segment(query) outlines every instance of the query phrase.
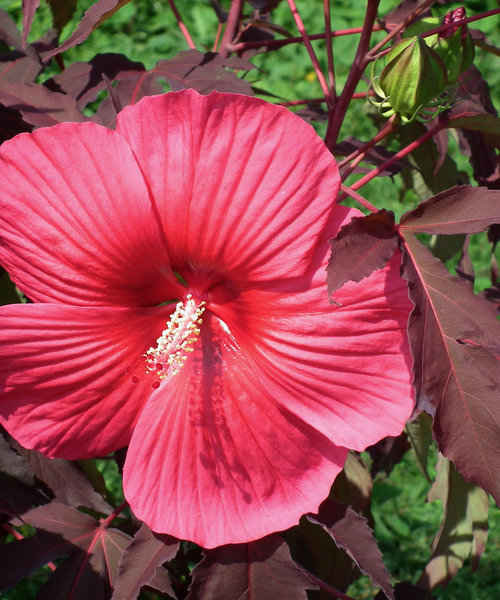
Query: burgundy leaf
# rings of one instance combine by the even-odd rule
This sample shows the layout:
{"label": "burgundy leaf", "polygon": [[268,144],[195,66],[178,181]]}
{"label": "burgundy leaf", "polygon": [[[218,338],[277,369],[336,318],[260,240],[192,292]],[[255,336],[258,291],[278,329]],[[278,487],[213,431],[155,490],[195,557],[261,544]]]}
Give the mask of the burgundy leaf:
{"label": "burgundy leaf", "polygon": [[373,533],[366,520],[350,507],[337,502],[329,498],[322,503],[317,515],[307,515],[308,520],[322,527],[332,538],[337,546],[345,550],[356,563],[362,572],[370,578],[374,584],[380,587],[390,599],[394,600],[394,596],[389,575],[383,562],[382,556]]}
{"label": "burgundy leaf", "polygon": [[292,559],[287,545],[279,534],[273,534],[255,542],[223,546],[214,550],[207,551],[205,557],[193,570],[188,600],[208,599],[233,600],[249,600],[254,598],[261,600],[275,600],[279,598],[290,600],[307,600],[306,589],[312,589],[316,587],[303,570]]}
{"label": "burgundy leaf", "polygon": [[337,477],[333,485],[332,490],[335,499],[342,503],[350,505],[355,510],[360,513],[369,512],[373,483],[372,478],[369,472],[359,456],[353,452],[349,452],[343,471]]}
{"label": "burgundy leaf", "polygon": [[[34,526],[37,531],[36,535],[27,539],[13,542],[5,546],[19,564],[15,571],[17,580],[39,566],[53,559],[71,554],[70,559],[59,566],[49,581],[41,598],[61,598],[75,600],[89,598],[96,599],[109,597],[118,573],[118,567],[121,556],[131,540],[130,536],[116,529],[109,528],[83,513],[64,504],[54,502],[34,509],[23,514],[23,519]],[[3,557],[2,552],[4,547],[0,546],[0,561]],[[65,594],[64,590],[70,590],[71,594]],[[14,578],[9,574],[10,582]]]}
{"label": "burgundy leaf", "polygon": [[131,0],[97,0],[85,13],[77,28],[70,37],[63,42],[60,46],[48,54],[44,59],[45,62],[57,54],[83,42],[92,32],[96,28],[104,21],[115,13],[119,9]]}
{"label": "burgundy leaf", "polygon": [[410,235],[405,240],[402,269],[404,278],[408,281],[410,297],[415,306],[410,316],[408,332],[414,363],[413,367],[417,410],[425,410],[434,416],[433,429],[438,446],[442,453],[453,461],[460,473],[492,494],[498,503],[500,498],[500,327],[494,307],[477,296],[461,281],[451,275],[440,261],[433,256],[430,251]]}
{"label": "burgundy leaf", "polygon": [[47,0],[52,12],[53,17],[54,27],[60,32],[63,28],[71,19],[75,11],[78,0]]}
{"label": "burgundy leaf", "polygon": [[99,90],[106,88],[102,77],[105,75],[114,82],[119,81],[129,76],[131,71],[135,77],[146,70],[141,63],[131,61],[126,57],[119,54],[107,53],[97,55],[87,63],[81,62],[74,63],[50,80],[51,88],[55,91],[61,91],[73,97],[81,110],[90,102],[96,100]]}
{"label": "burgundy leaf", "polygon": [[[186,88],[195,88],[199,93],[207,94],[214,90],[252,95],[252,89],[248,82],[239,78],[225,67],[247,69],[252,66],[246,61],[237,58],[225,59],[214,53],[202,53],[195,50],[182,51],[173,59],[159,61],[152,70],[148,71],[141,70],[135,71],[133,69],[120,73],[117,85],[113,88],[115,96],[122,107],[135,103],[145,96],[162,93],[162,88],[158,80],[163,79],[169,83],[174,91]],[[116,112],[110,99],[106,98],[99,106],[95,120],[109,127],[114,127]]]}
{"label": "burgundy leaf", "polygon": [[[396,154],[382,146],[376,145],[367,150],[363,157],[363,163],[367,163],[379,166]],[[335,156],[347,156],[355,151],[360,149],[365,143],[352,137],[348,137],[340,143],[335,145],[332,151]],[[394,175],[401,172],[404,167],[412,167],[411,163],[403,159],[396,162],[378,175],[383,176]],[[364,168],[359,171],[360,172],[368,170]],[[352,172],[358,172],[357,168],[356,170]]]}
{"label": "burgundy leaf", "polygon": [[[113,595],[111,600],[134,600],[138,595],[141,587],[151,583],[157,574],[157,570],[163,563],[173,559],[179,549],[179,541],[171,537],[154,534],[144,522],[123,554],[119,566],[119,571]],[[165,593],[175,595],[171,586],[167,589],[161,589]]]}
{"label": "burgundy leaf", "polygon": [[27,450],[16,444],[17,451],[31,467],[37,478],[42,481],[51,489],[58,500],[75,507],[82,506],[106,514],[111,512],[112,508],[101,495],[96,492],[84,474],[75,463],[61,459],[51,459],[34,450]]}
{"label": "burgundy leaf", "polygon": [[13,83],[0,78],[0,103],[6,106],[19,111],[26,122],[36,126],[50,126],[64,121],[81,122],[86,119],[78,108],[75,101],[69,96],[59,93],[52,92],[43,85],[31,83]]}
{"label": "burgundy leaf", "polygon": [[43,533],[6,544],[0,544],[0,563],[2,567],[0,570],[0,593],[17,585],[19,581],[37,569],[43,566],[49,562],[70,553],[72,546],[59,535],[41,532]]}
{"label": "burgundy leaf", "polygon": [[372,459],[371,476],[375,477],[378,473],[383,472],[388,475],[392,470],[401,460],[404,455],[411,447],[405,431],[399,437],[387,437],[376,444],[368,448],[367,451]]}
{"label": "burgundy leaf", "polygon": [[[395,600],[436,600],[436,597],[431,595],[428,591],[416,586],[415,586],[408,582],[402,582],[396,584],[394,588]],[[374,598],[373,600],[386,600],[387,596],[381,590]]]}
{"label": "burgundy leaf", "polygon": [[8,46],[12,46],[14,49],[23,50],[23,43],[22,38],[16,25],[14,21],[10,17],[6,11],[0,9],[0,37]]}
{"label": "burgundy leaf", "polygon": [[395,226],[393,213],[384,209],[364,217],[354,217],[349,224],[343,226],[335,238],[330,241],[332,250],[327,269],[327,276],[328,292],[329,296],[348,281],[354,281],[358,282],[376,270],[383,268],[393,255],[398,245],[398,234]]}
{"label": "burgundy leaf", "polygon": [[23,46],[25,46],[31,27],[33,19],[35,12],[39,5],[40,0],[22,0],[23,22],[23,37],[22,35]]}
{"label": "burgundy leaf", "polygon": [[214,53],[204,53],[194,50],[188,50],[179,53],[172,60],[160,60],[150,73],[154,76],[164,79],[170,83],[172,90],[176,91],[187,88],[192,88],[203,94],[207,94],[214,90],[221,92],[239,93],[247,95],[253,95],[250,83],[236,76],[230,69],[248,70],[254,67],[248,61],[237,58],[224,58]]}
{"label": "burgundy leaf", "polygon": [[474,233],[486,230],[492,223],[500,223],[500,191],[492,190],[465,185],[455,187],[444,191],[433,197],[419,204],[417,208],[404,214],[401,220],[400,229],[403,235],[407,233],[422,232],[435,234]]}
{"label": "burgundy leaf", "polygon": [[459,261],[455,270],[458,276],[469,288],[469,289],[473,290],[474,286],[475,277],[473,265],[470,256],[469,251],[469,247],[470,235],[468,235],[465,240],[462,251]]}
{"label": "burgundy leaf", "polygon": [[33,54],[28,55],[19,53],[17,50],[13,52],[2,56],[0,60],[0,77],[14,83],[19,82],[33,82],[40,72],[42,68],[40,62],[37,57]]}
{"label": "burgundy leaf", "polygon": [[439,500],[443,503],[444,515],[440,528],[433,542],[432,549],[432,555],[418,583],[422,588],[431,589],[439,585],[446,585],[456,574],[470,554],[473,553],[473,561],[477,564],[482,553],[486,542],[488,529],[488,496],[483,490],[468,482],[454,469],[452,464],[441,456],[437,469],[438,473],[434,484],[429,494],[429,501]]}

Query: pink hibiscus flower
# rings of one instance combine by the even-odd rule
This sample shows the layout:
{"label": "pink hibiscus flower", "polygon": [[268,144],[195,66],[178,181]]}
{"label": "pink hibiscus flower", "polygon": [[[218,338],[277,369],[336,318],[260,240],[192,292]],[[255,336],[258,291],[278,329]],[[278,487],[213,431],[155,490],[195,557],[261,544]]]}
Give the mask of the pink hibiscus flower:
{"label": "pink hibiscus flower", "polygon": [[360,450],[386,436],[399,434],[412,408],[406,322],[411,307],[395,260],[359,284],[348,284],[335,295],[342,307],[328,303],[325,281],[328,241],[356,212],[334,204],[340,181],[335,161],[310,126],[286,110],[246,96],[214,93],[204,97],[191,90],[143,99],[119,113],[116,132],[92,123],[65,123],[18,136],[1,147],[0,262],[32,303],[1,307],[0,356],[1,422],[20,443],[50,456],[71,459],[101,456],[129,445],[123,477],[125,495],[134,513],[152,528],[207,547],[253,540],[295,524],[303,513],[317,510],[344,463],[348,448]]}

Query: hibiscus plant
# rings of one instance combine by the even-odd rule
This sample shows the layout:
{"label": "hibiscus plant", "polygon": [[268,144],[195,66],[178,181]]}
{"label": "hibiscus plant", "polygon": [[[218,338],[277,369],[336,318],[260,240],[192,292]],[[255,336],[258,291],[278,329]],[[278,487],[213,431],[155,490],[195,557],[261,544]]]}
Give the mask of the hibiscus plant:
{"label": "hibiscus plant", "polygon": [[[475,569],[488,541],[488,509],[500,505],[500,286],[495,250],[500,234],[500,122],[494,104],[500,98],[481,73],[500,54],[491,37],[500,9],[486,0],[462,5],[444,0],[366,0],[357,4],[335,0],[184,0],[150,3],[133,0],[0,2],[0,305],[0,590],[8,598],[120,600],[170,598],[194,600],[372,598],[424,600],[437,597],[468,559]],[[443,517],[412,575],[405,581],[387,569],[380,547],[380,523],[372,516],[379,482],[409,458],[421,469],[429,500],[441,500]],[[148,32],[149,53],[144,65],[123,41],[155,12],[163,33]],[[127,15],[119,39],[109,28],[105,52],[94,40],[120,15]],[[294,55],[308,61],[308,74],[297,82]],[[476,282],[473,255],[490,273]],[[343,26],[351,11],[357,27]]]}

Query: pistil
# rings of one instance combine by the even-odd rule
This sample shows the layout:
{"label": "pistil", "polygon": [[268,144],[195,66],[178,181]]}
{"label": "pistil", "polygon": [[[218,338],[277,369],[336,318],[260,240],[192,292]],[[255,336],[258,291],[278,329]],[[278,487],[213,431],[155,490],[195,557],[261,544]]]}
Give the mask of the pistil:
{"label": "pistil", "polygon": [[177,303],[175,310],[170,317],[165,329],[157,340],[157,346],[149,348],[144,356],[147,370],[155,375],[160,379],[164,379],[170,374],[177,375],[185,362],[189,353],[193,351],[193,345],[198,339],[200,332],[199,328],[202,323],[202,317],[206,303],[202,301],[197,303],[189,293],[184,300]]}

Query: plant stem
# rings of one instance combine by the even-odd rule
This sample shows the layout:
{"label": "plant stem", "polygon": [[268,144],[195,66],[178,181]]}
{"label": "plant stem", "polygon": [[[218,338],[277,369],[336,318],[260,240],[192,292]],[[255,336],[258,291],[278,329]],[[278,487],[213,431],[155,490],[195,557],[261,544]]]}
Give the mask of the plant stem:
{"label": "plant stem", "polygon": [[338,195],[336,202],[338,204],[340,203],[348,197],[350,197],[355,200],[360,204],[372,212],[376,212],[379,210],[367,200],[348,186],[341,184],[341,189],[343,193]]}
{"label": "plant stem", "polygon": [[[344,181],[347,177],[363,159],[371,148],[395,130],[399,126],[400,120],[394,114],[387,122],[383,128],[376,134],[376,136],[341,161],[338,165],[340,169],[347,167],[342,173],[342,178]],[[351,164],[347,166],[350,162]]]}
{"label": "plant stem", "polygon": [[330,116],[325,137],[325,143],[330,150],[335,145],[348,107],[353,94],[366,66],[367,62],[366,57],[380,0],[368,0],[366,12],[360,39],[352,67],[341,95],[335,107],[335,110],[330,112]]}
{"label": "plant stem", "polygon": [[306,31],[303,23],[294,1],[295,0],[287,0],[289,6],[296,25],[300,33],[305,46],[307,50],[314,69],[328,106],[330,106],[330,90],[323,74],[318,60],[313,48],[309,37]]}
{"label": "plant stem", "polygon": [[483,19],[496,14],[500,13],[500,8],[496,8],[470,17],[465,18],[459,21],[453,22],[443,25],[431,30],[421,34],[421,37],[425,37],[440,33],[449,29],[453,28],[457,28],[463,25],[474,21]]}
{"label": "plant stem", "polygon": [[374,60],[377,53],[415,18],[423,12],[433,4],[436,0],[425,0],[422,4],[418,6],[400,23],[385,37],[378,43],[367,53],[366,58],[367,62]]}
{"label": "plant stem", "polygon": [[[250,49],[257,49],[265,47],[273,48],[277,48],[295,43],[303,43],[303,37],[289,37],[289,38],[277,40],[264,40],[241,42],[230,46],[230,50],[233,52],[238,52]],[[339,37],[349,35],[357,34],[361,33],[362,29],[358,27],[341,30],[332,31],[329,37]],[[308,35],[310,40],[322,40],[327,38],[326,33]],[[384,29],[378,25],[374,25],[373,31],[380,31]]]}
{"label": "plant stem", "polygon": [[323,0],[324,9],[326,52],[327,50],[328,72],[329,79],[328,83],[330,91],[330,105],[333,107],[336,101],[335,74],[332,40],[331,21],[330,0]]}
{"label": "plant stem", "polygon": [[303,567],[302,568],[310,579],[314,583],[321,589],[325,591],[334,597],[340,600],[355,600],[355,599],[332,587]]}
{"label": "plant stem", "polygon": [[[420,137],[401,150],[392,157],[365,175],[353,184],[349,186],[351,190],[357,190],[381,173],[393,164],[413,151],[433,136],[443,129],[447,127],[449,120],[445,119],[440,121],[433,127]],[[339,198],[339,202],[345,198]]]}
{"label": "plant stem", "polygon": [[105,528],[109,527],[112,522],[128,505],[127,501],[123,501],[109,516],[105,518],[100,520],[100,523],[101,527]]}
{"label": "plant stem", "polygon": [[[25,538],[22,534],[13,528],[8,524],[3,522],[2,527],[2,528],[10,534],[17,540],[21,540]],[[53,562],[49,562],[45,565],[53,571],[55,571],[57,567],[56,566]]]}
{"label": "plant stem", "polygon": [[225,30],[221,44],[219,53],[223,58],[227,58],[232,51],[233,51],[232,42],[235,36],[239,21],[243,3],[243,0],[232,0],[232,1],[228,17]]}
{"label": "plant stem", "polygon": [[178,26],[191,49],[196,49],[196,46],[193,41],[186,26],[185,25],[175,4],[175,0],[168,0],[171,8],[174,14],[177,21]]}

